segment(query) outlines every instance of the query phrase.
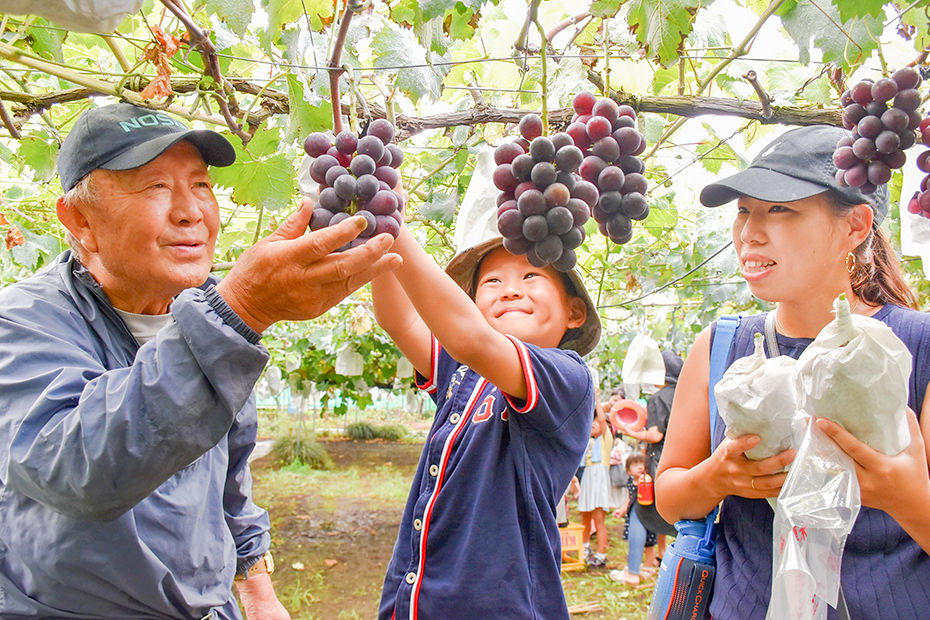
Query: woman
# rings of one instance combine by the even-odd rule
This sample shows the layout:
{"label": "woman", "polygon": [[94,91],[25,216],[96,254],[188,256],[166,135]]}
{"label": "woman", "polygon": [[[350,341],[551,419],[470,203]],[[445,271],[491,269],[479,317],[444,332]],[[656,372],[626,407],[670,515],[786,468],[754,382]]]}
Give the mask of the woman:
{"label": "woman", "polygon": [[[894,255],[878,225],[888,210],[888,193],[883,185],[870,194],[836,184],[832,153],[844,130],[827,126],[812,126],[788,131],[767,147],[746,170],[703,189],[701,203],[713,207],[737,199],[738,213],[733,224],[733,240],[744,277],[757,298],[777,303],[774,318],[780,352],[796,358],[833,317],[833,299],[845,292],[853,311],[885,322],[903,340],[914,357],[909,387],[909,408],[921,414],[930,377],[930,317],[914,310],[915,298],[904,281]],[[755,434],[725,440],[723,422],[718,418],[712,452],[708,415],[708,371],[713,325],[699,335],[681,373],[656,483],[658,510],[670,523],[683,518],[701,519],[723,501],[717,540],[718,569],[710,611],[715,620],[764,620],[771,588],[773,512],[764,498],[777,496],[786,476],[781,470],[795,458],[793,449],[760,461],[749,461],[743,453],[760,442]],[[894,458],[876,452],[827,419],[815,423],[855,460],[863,507],[845,546],[841,579],[852,619],[930,619],[930,488],[925,441],[930,431],[930,415],[916,416],[910,411],[911,445]],[[728,364],[753,352],[753,334],[763,332],[765,314],[743,318],[730,351]]]}

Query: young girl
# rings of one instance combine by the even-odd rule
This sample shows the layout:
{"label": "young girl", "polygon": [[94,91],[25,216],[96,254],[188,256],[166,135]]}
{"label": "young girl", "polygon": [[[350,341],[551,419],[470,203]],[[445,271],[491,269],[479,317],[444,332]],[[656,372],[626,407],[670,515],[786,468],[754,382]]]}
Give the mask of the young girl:
{"label": "young girl", "polygon": [[[844,292],[855,312],[883,321],[903,340],[914,357],[909,396],[911,445],[896,457],[876,452],[830,421],[819,419],[815,423],[855,460],[863,507],[845,546],[840,578],[851,618],[914,620],[930,618],[930,483],[924,439],[930,430],[930,415],[921,416],[930,375],[930,317],[911,309],[916,304],[879,224],[889,209],[887,189],[880,185],[873,194],[837,184],[831,155],[845,131],[830,126],[814,126],[788,131],[764,149],[746,170],[706,187],[700,196],[704,206],[717,206],[736,199],[738,210],[733,226],[733,240],[743,275],[755,296],[777,304],[774,320],[780,352],[796,358],[833,317],[832,301]],[[659,510],[668,521],[703,518],[722,500],[717,542],[717,574],[709,613],[717,620],[762,620],[766,616],[771,586],[773,512],[764,498],[776,497],[787,475],[782,471],[795,458],[792,449],[759,461],[749,461],[743,453],[760,442],[756,434],[724,439],[724,423],[718,418],[712,451],[708,415],[709,352],[714,326],[699,334],[681,373],[658,475],[656,491]],[[751,354],[754,334],[763,331],[765,315],[742,318],[727,362]],[[837,617],[831,608],[827,618]]]}
{"label": "young girl", "polygon": [[[585,467],[580,483],[580,493],[578,501],[578,509],[582,519],[585,560],[588,567],[598,569],[606,568],[606,556],[608,539],[605,521],[606,512],[611,509],[610,496],[609,464],[612,445],[612,433],[608,431],[606,416],[602,405],[597,403],[584,463]],[[597,551],[592,553],[590,547],[590,540],[592,529],[592,521],[597,538]]]}
{"label": "young girl", "polygon": [[634,452],[627,457],[626,469],[629,476],[628,487],[629,502],[626,509],[626,519],[623,536],[628,542],[628,556],[626,568],[619,573],[618,580],[637,587],[644,577],[651,576],[655,571],[656,558],[655,549],[657,538],[655,533],[647,530],[639,518],[635,506],[642,496],[644,500],[651,494],[652,482],[646,471],[646,458],[642,452]]}

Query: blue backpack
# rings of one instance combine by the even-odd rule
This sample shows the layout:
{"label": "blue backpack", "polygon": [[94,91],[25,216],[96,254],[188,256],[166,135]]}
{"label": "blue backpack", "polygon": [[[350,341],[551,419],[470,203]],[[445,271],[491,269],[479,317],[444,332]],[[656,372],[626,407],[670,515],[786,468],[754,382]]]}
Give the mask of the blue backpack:
{"label": "blue backpack", "polygon": [[[708,610],[716,571],[714,534],[717,507],[704,520],[680,520],[674,524],[678,534],[673,543],[667,548],[662,560],[647,620],[711,620]],[[717,414],[714,387],[724,373],[726,361],[740,318],[732,316],[723,316],[718,320],[711,345],[709,381],[708,388],[711,450],[714,442]]]}

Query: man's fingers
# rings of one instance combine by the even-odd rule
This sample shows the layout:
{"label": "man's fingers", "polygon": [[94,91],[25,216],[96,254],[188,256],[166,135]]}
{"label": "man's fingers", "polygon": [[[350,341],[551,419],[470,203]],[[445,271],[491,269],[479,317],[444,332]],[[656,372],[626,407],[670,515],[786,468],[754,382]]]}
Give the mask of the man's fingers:
{"label": "man's fingers", "polygon": [[[358,237],[361,232],[368,225],[364,218],[353,216],[342,221],[335,225],[310,232],[303,233],[295,238],[297,245],[293,248],[295,260],[304,265],[309,265],[332,253]],[[373,239],[359,247],[369,246]]]}
{"label": "man's fingers", "polygon": [[[373,266],[379,259],[383,258],[394,241],[388,233],[373,238],[361,245],[344,252],[329,254],[313,263],[308,267],[313,271],[314,279],[319,282],[347,281]],[[400,264],[399,256],[391,254],[396,257],[397,262],[388,261],[387,265],[394,268]],[[364,281],[357,285],[365,284]]]}
{"label": "man's fingers", "polygon": [[299,205],[297,210],[285,219],[272,234],[269,238],[274,239],[296,239],[306,232],[308,226],[312,215],[313,205],[309,199],[304,198]]}
{"label": "man's fingers", "polygon": [[347,294],[353,292],[373,279],[395,269],[401,265],[402,261],[400,255],[394,254],[385,254],[367,268],[350,276],[346,281],[346,285],[348,288]]}

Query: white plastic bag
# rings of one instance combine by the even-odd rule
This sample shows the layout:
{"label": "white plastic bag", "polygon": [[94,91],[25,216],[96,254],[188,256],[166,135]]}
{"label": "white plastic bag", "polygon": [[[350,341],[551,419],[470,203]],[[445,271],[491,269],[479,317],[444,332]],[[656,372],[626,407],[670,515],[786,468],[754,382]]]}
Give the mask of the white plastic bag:
{"label": "white plastic bag", "polygon": [[127,16],[138,11],[143,4],[142,0],[0,0],[0,12],[14,14],[31,14],[43,17],[68,30],[97,33],[109,33],[116,29]]}
{"label": "white plastic bag", "polygon": [[635,384],[660,385],[665,383],[665,365],[658,344],[648,335],[640,333],[633,338],[623,363],[621,373],[621,377],[624,384],[637,383]]}
{"label": "white plastic bag", "polygon": [[852,459],[814,425],[808,422],[795,459],[777,501],[773,529],[773,569],[772,596],[765,620],[825,620],[827,611],[826,604],[837,607],[842,555],[846,540],[860,509],[859,487]]}
{"label": "white plastic bag", "polygon": [[364,360],[360,354],[351,345],[347,344],[337,351],[335,363],[335,373],[349,377],[352,376],[359,376],[363,374],[364,366]]}
{"label": "white plastic bag", "polygon": [[797,369],[799,407],[809,414],[834,420],[859,439],[873,448],[894,456],[909,445],[910,439],[906,415],[909,377],[913,358],[907,348],[887,325],[869,317],[851,314],[847,299],[842,295],[835,302],[836,318],[823,328],[816,338],[799,357]]}
{"label": "white plastic bag", "polygon": [[471,179],[463,197],[458,212],[453,233],[455,246],[457,253],[486,241],[500,236],[497,226],[497,210],[493,207],[500,192],[493,183],[492,176],[496,165],[494,159],[494,148],[486,147],[478,153]]}
{"label": "white plastic bag", "polygon": [[746,434],[757,434],[760,438],[760,443],[745,453],[748,459],[759,460],[772,456],[795,445],[793,438],[796,422],[799,418],[795,385],[796,360],[787,356],[766,358],[763,348],[763,334],[756,334],[754,343],[755,349],[752,355],[735,360],[726,371],[714,389],[719,412],[726,425],[726,436],[731,439]]}

